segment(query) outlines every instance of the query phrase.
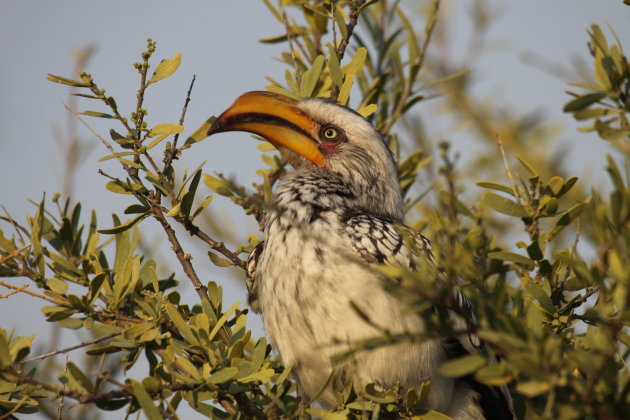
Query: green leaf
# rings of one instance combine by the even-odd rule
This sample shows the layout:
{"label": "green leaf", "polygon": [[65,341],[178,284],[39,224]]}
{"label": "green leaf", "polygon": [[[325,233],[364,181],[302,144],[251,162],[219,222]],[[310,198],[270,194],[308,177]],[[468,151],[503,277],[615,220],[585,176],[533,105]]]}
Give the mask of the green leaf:
{"label": "green leaf", "polygon": [[555,309],[552,300],[541,286],[533,282],[529,282],[526,287],[527,293],[537,301],[539,302],[542,308],[546,311],[551,314],[555,313]]}
{"label": "green leaf", "polygon": [[350,96],[351,89],[353,84],[354,78],[352,75],[347,75],[340,89],[339,94],[337,100],[339,104],[345,105],[347,104]]}
{"label": "green leaf", "polygon": [[162,420],[163,418],[158,409],[154,404],[153,400],[142,384],[130,378],[130,382],[134,395],[140,406],[149,420]]}
{"label": "green leaf", "polygon": [[266,44],[274,44],[284,42],[288,39],[287,33],[276,36],[258,39],[259,42]]}
{"label": "green leaf", "polygon": [[327,45],[329,50],[329,56],[328,67],[331,78],[336,86],[341,86],[343,82],[343,74],[341,70],[339,61],[337,57],[336,52],[332,44],[328,43]]}
{"label": "green leaf", "polygon": [[212,201],[214,196],[212,195],[208,195],[203,201],[195,211],[193,214],[191,219],[194,220]]}
{"label": "green leaf", "polygon": [[225,267],[233,265],[235,265],[229,260],[221,257],[212,251],[208,251],[208,255],[213,264],[220,267]]}
{"label": "green leaf", "polygon": [[150,138],[158,136],[153,140],[146,146],[146,150],[150,150],[157,145],[166,138],[171,135],[181,133],[184,129],[184,127],[178,124],[159,124],[151,129],[148,136]]}
{"label": "green leaf", "polygon": [[531,267],[535,266],[535,262],[529,258],[522,255],[510,252],[491,252],[487,254],[489,258],[494,259],[508,261],[524,265]]}
{"label": "green leaf", "polygon": [[118,226],[108,229],[101,229],[97,230],[98,233],[107,234],[115,234],[123,232],[131,228],[150,215],[150,213],[148,212],[139,215],[133,219],[130,220]]}
{"label": "green leaf", "polygon": [[49,74],[48,73],[47,80],[54,82],[67,85],[75,87],[90,87],[91,85],[90,83],[82,82],[84,81],[79,81]]}
{"label": "green leaf", "polygon": [[516,154],[516,159],[529,171],[532,177],[538,177],[538,175],[537,173],[531,165],[521,157],[517,155]]}
{"label": "green leaf", "polygon": [[321,74],[325,60],[323,55],[319,55],[314,61],[312,67],[302,75],[302,78],[300,88],[300,95],[304,98],[311,97]]}
{"label": "green leaf", "polygon": [[513,189],[510,187],[502,184],[491,182],[477,182],[476,185],[483,188],[491,189],[501,191],[509,194],[513,196],[515,195]]}
{"label": "green leaf", "polygon": [[486,359],[480,354],[471,354],[466,356],[444,362],[439,368],[439,373],[444,376],[449,377],[461,377],[473,373],[482,367],[486,365]]}
{"label": "green leaf", "polygon": [[101,162],[109,160],[115,158],[119,158],[121,157],[134,155],[137,153],[135,152],[118,152],[120,153],[116,153],[105,156],[99,159],[98,162]]}
{"label": "green leaf", "polygon": [[218,332],[223,326],[227,320],[240,304],[240,302],[235,302],[221,317],[217,322],[210,333],[209,338],[209,340],[213,340],[213,339]]}
{"label": "green leaf", "polygon": [[238,382],[245,383],[257,382],[264,383],[269,383],[271,379],[275,373],[274,369],[267,368],[238,379]]}
{"label": "green leaf", "polygon": [[110,119],[114,118],[112,115],[100,112],[94,111],[85,111],[78,114],[94,117],[105,118]]}
{"label": "green leaf", "polygon": [[346,23],[343,16],[342,10],[342,6],[338,4],[337,4],[334,10],[334,16],[341,35],[344,39],[348,39],[348,31]]}
{"label": "green leaf", "polygon": [[377,111],[378,107],[376,104],[371,104],[360,107],[357,111],[362,117],[366,118],[368,117]]}
{"label": "green leaf", "polygon": [[570,224],[579,216],[586,206],[591,201],[590,197],[585,200],[581,202],[576,204],[569,209],[565,211],[563,215],[558,218],[554,226],[548,233],[548,240],[552,239],[558,234],[567,226]]}
{"label": "green leaf", "polygon": [[0,367],[9,367],[12,363],[10,356],[10,352],[8,338],[4,329],[0,329]]}
{"label": "green leaf", "polygon": [[577,97],[566,104],[563,109],[564,112],[573,112],[578,111],[584,109],[588,107],[592,104],[606,97],[606,93],[602,92],[598,92],[594,93],[591,93]]}
{"label": "green leaf", "polygon": [[201,170],[198,170],[193,176],[190,186],[188,190],[184,196],[181,202],[181,212],[187,219],[190,215],[190,213],[196,192],[202,172]]}
{"label": "green leaf", "polygon": [[134,214],[145,213],[151,210],[150,209],[150,208],[140,204],[133,204],[129,206],[124,210],[124,214]]}
{"label": "green leaf", "polygon": [[166,302],[165,308],[167,315],[175,325],[178,330],[184,337],[186,341],[192,344],[197,344],[197,340],[190,327],[184,320],[176,307],[172,304]]}
{"label": "green leaf", "polygon": [[165,214],[168,217],[176,217],[180,215],[181,213],[181,203],[178,203],[170,210]]}
{"label": "green leaf", "polygon": [[574,185],[577,182],[578,178],[574,176],[567,179],[564,183],[560,191],[558,192],[557,197],[560,197],[568,192]]}
{"label": "green leaf", "polygon": [[93,304],[99,294],[101,287],[103,283],[106,278],[106,273],[101,273],[96,276],[90,281],[89,286],[89,291],[88,300],[89,304]]}
{"label": "green leaf", "polygon": [[482,368],[475,373],[475,379],[484,384],[495,386],[500,386],[508,384],[514,377],[517,372],[507,367],[504,362],[500,362],[499,364],[486,366]]}
{"label": "green leaf", "polygon": [[148,137],[152,137],[160,135],[165,135],[163,134],[169,135],[181,133],[184,129],[184,127],[178,124],[168,123],[159,124],[150,129]]}
{"label": "green leaf", "polygon": [[208,137],[208,132],[212,126],[217,117],[212,116],[206,120],[194,133],[187,138],[185,145],[190,145],[198,142]]}
{"label": "green leaf", "polygon": [[629,130],[619,129],[612,127],[612,122],[604,122],[599,119],[596,119],[594,127],[598,134],[602,139],[607,140],[617,140],[622,138],[630,133]]}
{"label": "green leaf", "polygon": [[493,193],[488,192],[484,194],[481,200],[482,203],[496,211],[501,213],[520,218],[529,216],[529,215],[525,208],[521,205],[511,200]]}
{"label": "green leaf", "polygon": [[238,373],[239,369],[235,367],[226,367],[214,373],[209,377],[207,378],[207,382],[213,384],[220,384],[228,381],[234,378]]}
{"label": "green leaf", "polygon": [[154,83],[163,79],[171,75],[177,70],[181,63],[181,53],[177,53],[172,59],[163,59],[157,67],[147,85]]}
{"label": "green leaf", "polygon": [[363,67],[365,63],[367,55],[367,49],[364,47],[360,47],[356,52],[348,65],[344,66],[344,71],[347,77],[350,75],[354,75],[360,71]]}
{"label": "green leaf", "polygon": [[67,363],[68,370],[73,378],[74,378],[79,385],[89,392],[94,392],[95,389],[93,384],[83,372],[72,362]]}
{"label": "green leaf", "polygon": [[516,388],[517,392],[526,396],[532,398],[549,391],[550,387],[549,383],[545,381],[535,380],[531,380],[525,382],[517,383]]}
{"label": "green leaf", "polygon": [[119,194],[132,194],[132,193],[117,183],[112,181],[108,182],[107,182],[105,186],[107,190]]}

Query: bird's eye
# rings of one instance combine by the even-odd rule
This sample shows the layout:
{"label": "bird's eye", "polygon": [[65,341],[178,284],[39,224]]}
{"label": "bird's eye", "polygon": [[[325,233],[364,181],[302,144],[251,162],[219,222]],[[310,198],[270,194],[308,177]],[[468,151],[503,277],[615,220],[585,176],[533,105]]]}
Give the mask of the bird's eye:
{"label": "bird's eye", "polygon": [[328,129],[324,130],[324,137],[326,137],[328,139],[332,139],[336,138],[338,134],[336,130],[333,128],[326,128]]}
{"label": "bird's eye", "polygon": [[329,143],[338,143],[342,142],[345,138],[344,133],[337,127],[329,125],[322,127],[320,131],[320,139]]}

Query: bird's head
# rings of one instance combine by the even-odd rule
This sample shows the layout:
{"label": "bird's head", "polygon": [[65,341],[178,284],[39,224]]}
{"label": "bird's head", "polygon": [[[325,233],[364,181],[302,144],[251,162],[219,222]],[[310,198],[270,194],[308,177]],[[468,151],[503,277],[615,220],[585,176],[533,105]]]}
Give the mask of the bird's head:
{"label": "bird's head", "polygon": [[365,210],[397,219],[402,219],[402,202],[396,168],[391,154],[381,136],[371,124],[357,113],[348,108],[322,98],[310,98],[298,101],[283,95],[269,92],[256,91],[243,94],[224,112],[216,119],[209,131],[209,135],[229,131],[245,131],[259,135],[275,146],[291,165],[300,170],[328,171],[340,176],[357,197],[360,205]]}

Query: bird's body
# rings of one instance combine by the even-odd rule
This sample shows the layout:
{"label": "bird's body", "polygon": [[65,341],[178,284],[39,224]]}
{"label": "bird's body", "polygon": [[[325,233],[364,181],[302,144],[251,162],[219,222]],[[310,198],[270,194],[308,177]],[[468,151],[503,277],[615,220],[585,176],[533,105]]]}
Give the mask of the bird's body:
{"label": "bird's body", "polygon": [[[366,120],[348,109],[320,99],[311,99],[295,103],[273,94],[251,93],[243,96],[220,118],[214,132],[240,129],[261,134],[280,149],[296,169],[281,180],[265,224],[265,240],[253,251],[248,264],[250,302],[255,310],[262,313],[265,328],[285,364],[293,370],[303,394],[317,398],[324,406],[332,408],[338,405],[330,386],[326,386],[334,370],[334,379],[344,384],[350,382],[358,389],[372,382],[385,390],[400,384],[403,389],[417,387],[423,382],[432,382],[426,406],[438,410],[458,420],[482,420],[488,418],[512,418],[484,415],[479,393],[468,382],[440,376],[437,369],[452,353],[447,340],[433,340],[418,344],[401,344],[360,351],[339,365],[330,360],[362,340],[377,337],[384,329],[391,332],[422,331],[424,327],[421,318],[413,314],[403,314],[401,303],[383,288],[383,279],[373,267],[379,263],[416,264],[419,260],[429,264],[429,241],[402,224],[402,202],[395,164],[381,137]],[[251,109],[252,98],[283,108],[272,111]],[[456,345],[462,352],[474,350],[464,338]],[[281,127],[279,134],[263,124],[276,124]],[[416,245],[410,246],[403,232],[409,232]],[[316,143],[316,149],[310,149],[309,139]],[[265,112],[273,113],[273,118],[265,119]],[[510,414],[506,407],[498,412]],[[368,321],[359,312],[369,315]]]}

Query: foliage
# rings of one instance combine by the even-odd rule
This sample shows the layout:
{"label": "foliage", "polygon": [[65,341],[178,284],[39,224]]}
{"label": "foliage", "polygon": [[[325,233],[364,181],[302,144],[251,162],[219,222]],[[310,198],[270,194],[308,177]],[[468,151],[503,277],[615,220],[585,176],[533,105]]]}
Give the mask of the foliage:
{"label": "foliage", "polygon": [[[623,418],[630,409],[630,372],[626,365],[630,349],[630,292],[630,187],[628,183],[630,87],[630,66],[618,42],[610,45],[600,28],[593,24],[589,33],[596,83],[574,83],[587,93],[574,93],[564,109],[580,121],[595,120],[586,130],[592,130],[622,152],[608,159],[609,186],[584,194],[590,186],[556,170],[556,162],[533,145],[550,135],[539,120],[516,125],[517,116],[496,115],[476,106],[470,91],[470,69],[460,68],[428,54],[441,18],[440,0],[434,0],[424,14],[424,27],[415,28],[412,12],[385,1],[283,1],[281,8],[263,0],[281,25],[282,34],[261,41],[267,43],[286,42],[290,48],[279,57],[287,66],[283,83],[270,78],[267,89],[296,98],[326,96],[354,107],[383,133],[396,156],[410,224],[433,240],[437,265],[412,272],[402,267],[381,267],[384,275],[400,280],[390,291],[427,322],[427,332],[388,333],[357,344],[356,351],[453,334],[445,308],[459,309],[453,291],[462,290],[476,311],[478,333],[501,362],[493,363],[490,354],[477,354],[443,364],[441,374],[455,377],[472,375],[481,383],[510,386],[519,419]],[[109,192],[128,195],[134,201],[123,211],[126,221],[115,215],[111,229],[99,224],[93,211],[87,219],[80,204],[73,205],[57,196],[37,202],[35,213],[21,222],[6,213],[4,231],[0,231],[0,277],[29,279],[41,294],[3,282],[13,293],[22,292],[49,303],[41,309],[47,321],[68,329],[88,330],[94,337],[78,346],[98,367],[88,370],[69,360],[56,381],[41,380],[41,357],[27,358],[34,339],[0,329],[0,413],[30,413],[46,406],[49,398],[63,410],[64,399],[108,410],[142,411],[148,419],[175,418],[182,401],[209,418],[378,418],[398,415],[407,418],[440,419],[446,416],[423,408],[431,383],[424,383],[416,390],[338,389],[339,411],[326,412],[301,400],[289,373],[264,338],[253,338],[247,324],[248,309],[224,301],[220,283],[201,281],[173,226],[177,223],[207,247],[210,260],[219,267],[245,267],[241,257],[258,243],[255,236],[234,251],[202,229],[197,218],[211,205],[213,194],[199,192],[206,187],[261,221],[275,181],[285,172],[285,163],[276,155],[262,154],[266,167],[258,172],[262,180],[250,190],[227,178],[204,173],[202,167],[177,174],[172,162],[204,139],[213,118],[208,119],[180,145],[193,78],[179,122],[147,126],[144,92],[176,72],[182,58],[180,53],[150,69],[156,43],[151,39],[135,66],[141,80],[136,109],[128,116],[121,115],[115,100],[88,73],[79,72],[77,80],[51,75],[50,81],[82,89],[77,95],[105,107],[103,111],[70,111],[91,130],[83,116],[113,120],[108,139],[95,133],[110,153],[99,160],[118,160],[122,171],[116,175],[103,172]],[[462,172],[445,142],[436,149],[428,141],[412,106],[440,94],[456,118],[470,120],[481,141],[494,145],[498,134],[502,159],[482,157],[471,164],[470,172],[483,169],[493,180],[476,182],[485,192],[480,198],[462,193]],[[188,280],[158,275],[155,260],[139,247],[139,226],[151,218],[159,223]],[[126,372],[143,360],[146,376],[119,382],[112,366],[121,365]],[[178,283],[190,280],[199,296],[199,303],[181,302]],[[433,180],[430,191],[418,192],[417,176]],[[585,259],[578,250],[578,241],[584,241],[594,257]],[[419,200],[432,195],[438,201],[432,210]],[[157,163],[154,156],[160,148],[164,158]],[[399,121],[415,129],[407,133]]]}

